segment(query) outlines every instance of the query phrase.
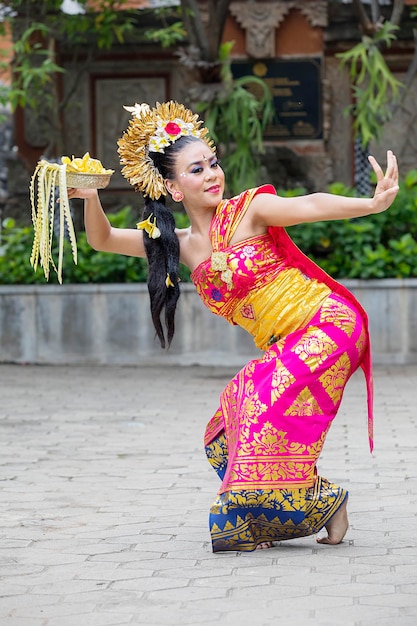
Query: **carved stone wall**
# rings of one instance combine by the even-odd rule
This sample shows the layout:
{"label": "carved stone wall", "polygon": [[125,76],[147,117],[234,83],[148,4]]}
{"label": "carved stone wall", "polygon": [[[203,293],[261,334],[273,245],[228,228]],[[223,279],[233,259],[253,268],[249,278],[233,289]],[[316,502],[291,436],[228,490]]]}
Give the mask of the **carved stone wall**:
{"label": "carved stone wall", "polygon": [[[180,85],[180,72],[176,71],[178,64],[175,58],[165,61],[153,60],[139,63],[133,59],[129,61],[118,61],[116,57],[113,61],[98,62],[93,65],[91,73],[79,83],[76,97],[71,100],[71,106],[65,115],[66,143],[70,153],[79,154],[88,150],[94,157],[99,158],[106,167],[116,170],[109,185],[108,191],[116,190],[131,191],[132,189],[120,172],[120,163],[117,148],[117,141],[128,126],[130,114],[124,110],[123,105],[133,105],[137,102],[149,102],[162,101],[172,98],[181,100]],[[65,85],[71,85],[71,75],[67,75]]]}
{"label": "carved stone wall", "polygon": [[308,0],[292,0],[284,2],[232,2],[230,12],[246,32],[246,51],[248,55],[257,58],[265,58],[274,57],[276,53],[275,46],[275,32],[292,9],[300,11],[313,27],[325,28],[327,24],[327,2],[323,0],[313,2]]}
{"label": "carved stone wall", "polygon": [[136,102],[148,102],[163,101],[167,99],[167,84],[168,76],[120,76],[97,77],[92,84],[93,98],[93,112],[95,123],[94,145],[97,155],[101,155],[107,167],[116,170],[110,182],[110,188],[127,188],[129,184],[120,172],[120,160],[117,151],[117,140],[128,126],[131,115],[124,109],[124,105],[132,105]]}
{"label": "carved stone wall", "polygon": [[[351,122],[343,113],[351,98],[349,79],[334,56],[341,42],[348,42],[355,39],[352,29],[356,24],[348,4],[309,0],[253,1],[238,0],[231,3],[230,9],[234,30],[239,32],[241,46],[236,57],[240,60],[246,58],[260,64],[263,60],[280,58],[277,43],[285,35],[292,45],[291,54],[283,43],[282,57],[299,59],[303,41],[298,41],[297,33],[314,36],[315,54],[322,59],[323,137],[309,141],[269,139],[266,143],[267,152],[264,161],[263,182],[270,180],[278,186],[292,186],[303,183],[311,190],[323,189],[327,183],[338,180],[352,185],[353,166]],[[68,154],[82,154],[88,151],[116,170],[109,189],[105,191],[106,205],[119,206],[131,201],[135,194],[121,176],[116,143],[127,124],[128,117],[121,105],[143,100],[176,99],[191,105],[193,98],[191,90],[191,70],[187,70],[180,64],[176,55],[153,46],[136,48],[127,46],[111,53],[93,64],[89,74],[84,74],[69,108],[65,113],[65,149]],[[402,172],[416,166],[417,126],[417,80],[391,122],[386,125],[382,138],[371,150],[384,163],[386,148],[392,148],[398,155]],[[18,198],[15,202],[16,210],[23,206],[22,197],[26,195],[31,173],[27,168],[27,164],[10,151],[8,163],[8,192]],[[33,122],[26,111],[24,119],[15,124],[15,137],[23,127],[26,139],[39,146],[45,141],[42,128]],[[63,82],[64,94],[73,82],[73,72],[69,66]],[[339,13],[334,16],[335,4]]]}

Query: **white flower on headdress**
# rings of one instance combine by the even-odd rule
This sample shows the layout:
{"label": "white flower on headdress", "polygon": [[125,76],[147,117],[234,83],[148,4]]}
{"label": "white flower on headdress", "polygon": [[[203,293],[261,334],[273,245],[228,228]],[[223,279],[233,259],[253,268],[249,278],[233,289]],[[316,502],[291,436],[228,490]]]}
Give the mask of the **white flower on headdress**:
{"label": "white flower on headdress", "polygon": [[182,136],[191,136],[200,137],[200,132],[193,123],[183,121],[179,118],[169,121],[158,118],[154,136],[150,136],[149,145],[149,151],[163,153],[165,148]]}
{"label": "white flower on headdress", "polygon": [[172,101],[157,103],[152,109],[146,104],[136,104],[131,107],[123,107],[128,111],[133,114],[127,129],[118,141],[118,150],[122,167],[122,174],[136,189],[151,199],[157,199],[167,194],[164,180],[150,155],[153,151],[161,152],[180,137],[186,135],[194,136],[202,140],[212,149],[213,143],[209,137],[207,128],[200,128],[202,122],[197,115],[180,103]]}
{"label": "white flower on headdress", "polygon": [[136,103],[135,104],[134,106],[124,106],[123,108],[129,112],[135,117],[141,117],[142,115],[150,112],[150,108],[148,104],[144,103],[140,104]]}

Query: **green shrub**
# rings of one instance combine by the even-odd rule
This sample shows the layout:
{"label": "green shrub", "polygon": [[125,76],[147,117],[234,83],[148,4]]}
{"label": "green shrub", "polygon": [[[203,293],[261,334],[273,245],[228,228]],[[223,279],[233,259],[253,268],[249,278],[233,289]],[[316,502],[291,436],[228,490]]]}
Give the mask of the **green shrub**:
{"label": "green shrub", "polygon": [[[395,201],[387,212],[361,218],[304,224],[287,228],[296,245],[326,271],[336,278],[396,278],[417,277],[417,170],[411,170],[401,183],[399,192]],[[146,282],[147,274],[147,260],[95,251],[88,245],[84,231],[77,233],[78,264],[74,266],[68,245],[64,256],[63,283],[90,283]],[[35,273],[29,263],[33,237],[32,226],[19,227],[12,218],[6,218],[2,225],[2,239],[0,247],[0,284],[42,284],[46,282],[41,267]],[[129,206],[108,216],[113,226],[134,229],[137,218]],[[330,193],[354,196],[354,190],[340,183],[334,183],[329,188]],[[175,216],[177,227],[183,228],[189,225],[187,216],[183,213],[177,212]],[[278,190],[278,194],[286,197],[305,194],[305,189]],[[189,270],[181,265],[180,276],[183,281],[189,281]],[[57,283],[55,272],[50,273],[50,283]]]}
{"label": "green shrub", "polygon": [[[87,242],[85,231],[77,232],[78,265],[73,264],[70,246],[67,241],[64,254],[63,271],[63,283],[121,283],[147,282],[147,259],[94,251]],[[13,218],[6,218],[2,225],[2,245],[0,245],[0,284],[45,284],[46,280],[42,268],[38,267],[35,273],[29,262],[33,239],[33,230],[31,226],[18,226]],[[134,228],[137,220],[130,207],[125,207],[116,213],[107,215],[113,226],[123,228]],[[187,217],[180,213],[173,213],[180,228],[187,225]],[[180,270],[180,276],[182,280],[189,280],[189,270],[181,265]],[[58,283],[56,273],[51,270],[49,282],[53,284]],[[57,259],[57,252],[55,248],[52,255]]]}
{"label": "green shrub", "polygon": [[[417,170],[411,170],[401,183],[399,192],[392,206],[384,213],[348,220],[340,220],[298,225],[288,228],[288,232],[298,246],[327,272],[336,278],[390,278],[417,277]],[[354,196],[354,190],[338,182],[328,187],[331,193]],[[278,192],[284,195],[295,195],[293,190],[289,192]],[[305,191],[300,189],[296,194],[301,195]]]}

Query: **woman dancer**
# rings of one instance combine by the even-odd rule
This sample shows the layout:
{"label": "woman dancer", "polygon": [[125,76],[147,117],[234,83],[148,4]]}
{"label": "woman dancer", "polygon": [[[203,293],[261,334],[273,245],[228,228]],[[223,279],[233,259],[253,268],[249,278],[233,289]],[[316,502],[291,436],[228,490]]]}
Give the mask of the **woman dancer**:
{"label": "woman dancer", "polygon": [[[367,381],[369,438],[372,449],[372,379],[367,315],[352,294],[301,253],[286,233],[285,227],[308,222],[353,218],[381,212],[390,206],[398,192],[398,170],[395,156],[389,150],[385,174],[373,157],[369,157],[378,181],[373,198],[355,198],[318,193],[292,198],[280,198],[270,184],[250,189],[231,199],[223,199],[224,176],[208,133],[196,116],[182,105],[171,101],[151,108],[146,104],[127,108],[133,114],[127,130],[118,142],[123,174],[145,198],[143,218],[137,230],[111,228],[95,190],[69,189],[69,197],[85,199],[85,227],[90,245],[98,250],[148,258],[152,321],[163,348],[174,335],[174,313],[179,294],[178,275],[179,259],[190,268],[192,281],[208,309],[247,330],[263,353],[260,358],[252,360],[225,386],[218,409],[206,428],[205,441],[207,457],[223,482],[209,513],[213,551],[232,550],[248,551],[271,546],[272,542],[315,534],[325,527],[328,533],[318,543],[339,544],[348,529],[347,491],[318,475],[316,466],[328,431],[341,403],[342,395],[350,376],[361,366]],[[182,202],[191,223],[188,229],[176,229],[172,215],[164,203],[168,192],[176,202]]]}

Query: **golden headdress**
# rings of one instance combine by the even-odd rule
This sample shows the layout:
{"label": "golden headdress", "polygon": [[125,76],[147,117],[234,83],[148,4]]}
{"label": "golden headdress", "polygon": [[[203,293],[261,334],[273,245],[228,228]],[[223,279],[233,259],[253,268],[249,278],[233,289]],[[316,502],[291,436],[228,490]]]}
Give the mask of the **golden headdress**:
{"label": "golden headdress", "polygon": [[174,101],[157,104],[152,110],[148,104],[136,104],[132,107],[125,106],[124,108],[132,113],[128,128],[118,142],[118,150],[122,167],[122,173],[134,188],[153,200],[167,194],[163,178],[149,155],[150,152],[164,153],[164,149],[182,136],[194,136],[206,142],[209,147],[213,148],[213,143],[208,136],[208,129],[200,126],[204,123],[185,106]]}

